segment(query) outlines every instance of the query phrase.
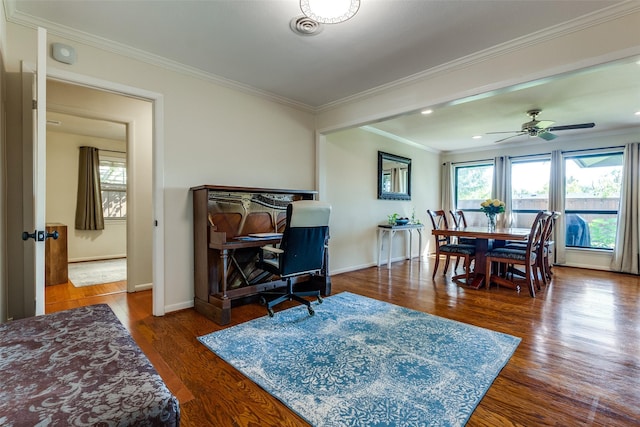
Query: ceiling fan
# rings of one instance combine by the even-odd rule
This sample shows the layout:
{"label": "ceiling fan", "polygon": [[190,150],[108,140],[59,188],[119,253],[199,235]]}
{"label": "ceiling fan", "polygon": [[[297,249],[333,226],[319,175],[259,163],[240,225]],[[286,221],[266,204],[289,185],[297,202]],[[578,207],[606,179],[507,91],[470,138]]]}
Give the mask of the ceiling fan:
{"label": "ceiling fan", "polygon": [[539,137],[547,141],[557,138],[557,136],[550,132],[557,131],[577,129],[591,128],[595,127],[595,123],[587,123],[559,126],[551,126],[556,122],[547,120],[537,120],[537,115],[541,113],[541,109],[533,109],[526,112],[531,117],[531,121],[522,124],[520,131],[489,132],[486,134],[515,133],[517,134],[495,141],[495,143],[499,143],[511,138],[524,135],[528,135],[532,137]]}

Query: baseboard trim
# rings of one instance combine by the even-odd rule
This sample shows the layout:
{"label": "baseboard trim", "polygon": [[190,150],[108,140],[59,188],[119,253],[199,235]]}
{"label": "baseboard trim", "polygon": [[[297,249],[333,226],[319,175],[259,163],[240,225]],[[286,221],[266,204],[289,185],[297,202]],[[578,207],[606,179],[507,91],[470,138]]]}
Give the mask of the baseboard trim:
{"label": "baseboard trim", "polygon": [[96,261],[115,259],[125,258],[128,256],[125,254],[119,254],[121,255],[100,256],[88,257],[84,257],[69,259],[68,262],[69,263],[79,262]]}
{"label": "baseboard trim", "polygon": [[171,312],[177,311],[194,307],[194,302],[195,301],[191,300],[190,301],[186,301],[174,304],[168,305],[165,306],[165,314]]}
{"label": "baseboard trim", "polygon": [[338,269],[330,271],[330,276],[354,271],[375,266],[377,266],[376,265],[377,264],[375,262],[363,264],[356,266],[352,266],[340,269]]}
{"label": "baseboard trim", "polygon": [[151,283],[147,283],[145,284],[141,284],[135,285],[134,289],[136,293],[137,292],[142,291],[149,290],[153,289],[153,284]]}

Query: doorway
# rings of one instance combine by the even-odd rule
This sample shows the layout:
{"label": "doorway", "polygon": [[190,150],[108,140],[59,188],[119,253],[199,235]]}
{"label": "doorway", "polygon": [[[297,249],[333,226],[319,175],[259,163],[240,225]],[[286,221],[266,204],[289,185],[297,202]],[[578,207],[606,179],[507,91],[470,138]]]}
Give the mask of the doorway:
{"label": "doorway", "polygon": [[[78,269],[84,275],[82,279],[72,279],[55,289],[47,285],[45,305],[63,303],[61,294],[71,298],[101,295],[127,291],[132,292],[152,288],[152,248],[150,242],[129,242],[128,236],[133,232],[139,235],[150,235],[153,215],[152,190],[152,105],[150,101],[63,81],[48,79],[47,84],[47,167],[46,212],[47,223],[51,222],[66,225],[68,248],[69,276]],[[122,182],[126,193],[120,195],[117,179],[105,190],[104,180],[102,189],[105,226],[103,230],[78,230],[74,228],[78,177],[78,151],[80,146],[92,146],[98,148],[101,167],[109,168],[127,179],[133,175],[135,183]],[[123,280],[115,280],[116,272],[108,269],[117,269],[118,260],[125,260],[126,266]],[[87,269],[94,260],[109,260],[95,266],[96,270]],[[141,217],[147,226],[139,227]],[[58,290],[63,286],[67,288],[62,293]],[[135,144],[134,153],[128,148]],[[93,280],[102,276],[104,280]],[[139,256],[142,251],[147,256]]]}

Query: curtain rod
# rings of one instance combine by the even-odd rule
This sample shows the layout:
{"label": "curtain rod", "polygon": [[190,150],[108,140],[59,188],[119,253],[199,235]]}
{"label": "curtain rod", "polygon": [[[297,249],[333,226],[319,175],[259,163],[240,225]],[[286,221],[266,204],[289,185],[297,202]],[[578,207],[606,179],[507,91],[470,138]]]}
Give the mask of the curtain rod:
{"label": "curtain rod", "polygon": [[105,149],[99,149],[97,150],[102,151],[116,153],[126,154],[126,151],[109,150]]}
{"label": "curtain rod", "polygon": [[586,149],[572,150],[562,151],[563,154],[568,153],[584,152],[595,151],[607,150],[618,149],[623,149],[625,148],[624,144],[623,146],[614,146],[608,147],[594,148]]}
{"label": "curtain rod", "polygon": [[[561,151],[562,154],[581,153],[593,151],[611,150],[618,149],[624,149],[624,146],[612,146],[608,147],[602,147],[585,149],[581,149]],[[543,153],[515,156],[504,156],[510,159],[517,159],[543,156],[547,155],[551,155],[551,152],[543,152]],[[457,162],[452,162],[451,165],[456,165],[472,163],[493,162],[494,158],[488,159],[482,159],[472,160]],[[442,163],[443,167],[446,163]]]}
{"label": "curtain rod", "polygon": [[[451,162],[452,165],[464,164],[469,163],[490,162],[492,162],[495,160],[492,158],[490,159],[481,159],[465,161],[457,162]],[[443,167],[446,163],[442,163]]]}

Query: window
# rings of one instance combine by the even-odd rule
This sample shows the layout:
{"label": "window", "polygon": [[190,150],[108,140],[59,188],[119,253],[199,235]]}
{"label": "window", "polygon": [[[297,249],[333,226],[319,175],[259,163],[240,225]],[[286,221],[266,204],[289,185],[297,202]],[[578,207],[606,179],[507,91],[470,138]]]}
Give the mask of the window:
{"label": "window", "polygon": [[494,168],[493,164],[485,164],[481,165],[461,166],[455,166],[455,203],[456,209],[464,210],[468,225],[479,225],[486,221],[485,215],[480,210],[480,203],[491,197],[493,173]]}
{"label": "window", "polygon": [[619,152],[589,155],[565,156],[565,207],[566,247],[579,247],[603,249],[614,249],[617,226],[617,217],[620,201],[623,153]]}
{"label": "window", "polygon": [[538,212],[549,208],[549,194],[550,162],[549,158],[539,160],[513,161],[511,165],[511,196],[512,198],[511,209],[513,213],[514,221],[513,226],[518,227],[529,228],[533,222]]}
{"label": "window", "polygon": [[127,184],[126,159],[117,157],[106,157],[100,156],[100,177],[103,214],[105,219],[121,219],[126,218],[127,208]]}

